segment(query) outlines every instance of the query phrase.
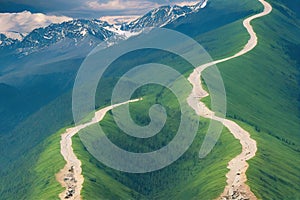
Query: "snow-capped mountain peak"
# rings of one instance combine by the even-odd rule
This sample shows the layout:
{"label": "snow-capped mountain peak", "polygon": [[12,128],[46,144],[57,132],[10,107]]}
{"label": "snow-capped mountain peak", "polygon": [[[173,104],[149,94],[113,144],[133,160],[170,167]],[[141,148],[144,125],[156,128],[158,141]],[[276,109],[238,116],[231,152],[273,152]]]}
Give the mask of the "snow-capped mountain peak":
{"label": "snow-capped mountain peak", "polygon": [[172,6],[163,6],[154,9],[143,16],[134,20],[132,22],[120,24],[111,24],[105,21],[95,19],[91,20],[85,19],[76,19],[60,23],[49,24],[49,26],[36,29],[26,35],[21,33],[11,32],[0,33],[0,49],[6,48],[14,50],[19,54],[27,55],[34,52],[44,49],[53,45],[57,45],[66,50],[75,46],[85,46],[85,48],[92,48],[102,41],[104,41],[113,36],[119,39],[125,39],[138,34],[145,28],[158,27],[162,27],[173,22],[179,18],[198,11],[206,6],[207,0],[202,0],[198,3],[191,6],[180,6],[176,5]]}
{"label": "snow-capped mountain peak", "polygon": [[2,32],[0,33],[6,36],[6,37],[11,39],[20,41],[24,39],[23,38],[28,34],[26,33],[21,33],[13,31],[9,31],[11,32]]}
{"label": "snow-capped mountain peak", "polygon": [[5,34],[1,33],[0,34],[0,47],[8,46],[13,44],[17,41],[16,39],[8,38]]}
{"label": "snow-capped mountain peak", "polygon": [[22,41],[18,41],[14,43],[19,52],[25,51],[28,52],[33,52],[39,49],[44,48],[53,44],[60,42],[65,41],[71,44],[72,42],[76,46],[82,43],[89,43],[91,44],[98,43],[116,34],[104,28],[104,26],[112,26],[106,22],[98,20],[89,20],[77,19],[57,24],[52,24],[44,28],[39,28],[34,30],[26,36],[24,37]]}
{"label": "snow-capped mountain peak", "polygon": [[124,30],[138,30],[147,27],[162,27],[172,22],[181,17],[183,17],[188,14],[190,14],[196,12],[200,9],[204,8],[207,4],[207,0],[201,0],[200,2],[192,6],[180,6],[176,5],[172,6],[162,6],[158,8],[154,9],[143,16],[129,23],[123,25],[122,28]]}

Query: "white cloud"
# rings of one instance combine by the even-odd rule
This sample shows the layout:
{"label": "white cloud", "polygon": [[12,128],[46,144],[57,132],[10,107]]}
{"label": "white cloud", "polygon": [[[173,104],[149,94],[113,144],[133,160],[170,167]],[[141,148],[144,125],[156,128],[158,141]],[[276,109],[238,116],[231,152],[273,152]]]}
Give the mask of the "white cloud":
{"label": "white cloud", "polygon": [[107,2],[100,2],[96,0],[91,0],[86,3],[86,7],[93,10],[123,10],[140,9],[144,10],[145,9],[149,9],[160,6],[157,3],[145,0],[110,0]]}
{"label": "white cloud", "polygon": [[129,15],[131,16],[104,16],[100,18],[100,20],[105,21],[106,21],[111,24],[119,24],[133,21],[141,16],[137,15],[131,15],[133,16]]}
{"label": "white cloud", "polygon": [[25,12],[15,13],[0,13],[0,32],[11,32],[13,31],[22,33],[26,33],[31,32],[34,28],[44,27],[52,23],[60,23],[64,21],[68,21],[72,19],[73,18],[62,16],[51,16],[40,13],[34,13],[34,14],[28,11],[23,11]]}
{"label": "white cloud", "polygon": [[174,5],[175,4],[179,6],[191,6],[196,4],[200,2],[198,1],[184,1],[180,2],[176,2],[172,4]]}

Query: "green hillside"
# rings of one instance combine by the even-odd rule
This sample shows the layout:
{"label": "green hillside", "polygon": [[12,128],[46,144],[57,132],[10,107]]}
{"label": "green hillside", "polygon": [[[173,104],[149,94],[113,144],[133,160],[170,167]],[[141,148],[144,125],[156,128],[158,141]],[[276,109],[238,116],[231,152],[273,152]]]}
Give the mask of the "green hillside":
{"label": "green hillside", "polygon": [[[228,104],[229,108],[228,117],[235,119],[240,124],[252,133],[253,137],[257,140],[259,149],[256,157],[250,161],[250,167],[248,173],[249,185],[258,197],[264,199],[296,199],[300,198],[299,187],[300,178],[298,174],[300,170],[299,164],[299,132],[300,128],[299,117],[299,59],[300,30],[299,21],[296,16],[292,11],[278,2],[271,2],[274,8],[272,14],[262,19],[256,20],[253,24],[259,38],[259,45],[251,52],[244,56],[225,63],[219,64],[218,66],[223,76],[228,96]],[[232,54],[238,51],[247,40],[247,33],[242,26],[241,20],[240,20],[221,27],[212,31],[196,36],[197,40],[202,42],[204,46],[210,46],[209,52],[217,59],[227,54],[226,47],[230,47]],[[214,48],[216,46],[220,46],[222,50]],[[224,31],[229,34],[224,36]],[[218,39],[210,39],[213,38],[222,38],[222,40]],[[187,187],[193,187],[189,185]]]}
{"label": "green hillside", "polygon": [[[300,33],[299,2],[292,0],[269,0],[274,9],[270,15],[254,21],[253,25],[259,39],[259,44],[254,50],[243,56],[218,65],[225,83],[228,105],[228,118],[233,119],[251,133],[252,137],[257,141],[258,149],[256,157],[249,162],[250,166],[247,172],[248,183],[255,194],[262,199],[300,199],[300,139],[299,134],[300,124]],[[166,168],[153,173],[141,174],[133,174],[121,173],[106,167],[96,160],[85,150],[78,136],[74,137],[73,144],[74,150],[83,164],[83,173],[85,180],[82,194],[85,199],[184,199],[213,199],[221,193],[225,185],[226,166],[228,161],[240,152],[240,145],[226,129],[212,152],[203,160],[198,160],[198,152],[209,121],[201,119],[202,125],[191,148],[177,162]],[[28,146],[22,156],[8,157],[4,156],[0,159],[5,161],[1,170],[0,191],[1,199],[36,199],[55,199],[62,189],[55,180],[54,174],[65,165],[59,152],[59,141],[61,131],[48,137],[52,133],[64,126],[70,125],[71,112],[71,95],[67,93],[41,109],[18,126],[13,133],[22,133],[18,140],[19,146],[12,150],[15,156],[21,150]],[[262,7],[256,0],[241,1],[235,0],[230,1],[214,0],[203,11],[181,19],[168,27],[183,32],[191,36],[204,46],[214,59],[222,58],[234,54],[241,49],[249,37],[242,25],[242,19],[260,11]],[[151,140],[143,146],[137,141],[123,142],[128,137],[116,135],[120,133],[109,113],[101,123],[110,134],[110,139],[124,148],[133,148],[137,147],[149,150],[157,148]],[[109,101],[110,89],[118,76],[124,72],[117,71],[118,61],[106,77],[103,84],[108,86],[105,91],[98,91],[97,106],[103,106]],[[143,102],[137,103],[131,106],[135,114],[137,123],[148,123],[147,108],[158,100],[148,95]],[[173,66],[186,75],[192,70],[184,64],[179,62]],[[169,106],[177,105],[168,95],[159,100]],[[156,144],[163,145],[164,141],[160,134],[155,139]],[[150,91],[155,94],[163,90],[155,88],[147,88],[145,92]],[[176,128],[176,122],[169,120],[169,131]],[[174,64],[167,56],[162,62]],[[128,63],[133,65],[139,62],[128,59]],[[11,135],[6,141],[16,141]],[[153,60],[150,54],[145,60]],[[209,97],[204,100],[209,105]],[[7,160],[12,163],[7,164]]]}
{"label": "green hillside", "polygon": [[[197,135],[190,149],[177,161],[168,167],[158,171],[144,174],[139,174],[121,173],[106,167],[90,155],[79,139],[78,135],[73,138],[73,148],[78,157],[82,162],[83,174],[85,178],[82,193],[84,199],[144,199],[155,198],[162,199],[181,199],[185,197],[206,198],[215,198],[222,192],[226,181],[225,177],[227,162],[241,150],[239,144],[227,130],[224,130],[222,136],[211,154],[204,159],[200,160],[198,156],[200,147],[208,127],[209,120],[201,119],[200,127]],[[172,135],[169,134],[171,129],[176,128],[176,118],[170,118],[170,115],[175,116],[179,113],[177,100],[171,92],[158,86],[152,85],[140,89],[136,95],[142,95],[146,91],[159,92],[151,95],[144,96],[144,100],[140,102],[131,104],[130,108],[133,119],[139,120],[139,123],[147,123],[148,114],[145,112],[149,107],[155,103],[159,103],[167,107],[168,119],[166,126],[155,138],[142,143],[137,139],[131,139],[120,131],[114,121],[110,111],[100,124],[109,137],[113,142],[127,150],[140,149],[149,151],[159,148],[160,145],[164,145],[167,141],[172,139]],[[63,167],[65,163],[60,153],[60,134],[66,129],[62,129],[44,141],[41,145],[44,149],[43,153],[39,157],[33,172],[34,176],[32,182],[29,199],[34,199],[37,195],[42,199],[55,199],[62,190],[54,175]],[[81,134],[85,134],[85,130],[83,130]],[[186,91],[187,96],[190,91]],[[55,160],[55,165],[51,164]],[[169,137],[165,137],[167,133]]]}
{"label": "green hillside", "polygon": [[[90,155],[82,144],[78,135],[73,138],[73,147],[76,154],[82,163],[83,174],[85,178],[82,193],[83,199],[180,199],[188,197],[189,199],[196,198],[207,198],[212,199],[218,196],[223,190],[226,179],[224,175],[228,171],[226,167],[229,160],[241,151],[239,143],[233,137],[228,130],[224,130],[222,135],[212,153],[204,159],[200,160],[198,156],[200,147],[208,127],[209,120],[201,119],[201,124],[197,135],[190,149],[177,161],[168,167],[158,171],[144,174],[138,174],[122,173],[111,169],[105,166]],[[54,174],[65,165],[59,152],[59,139],[63,130],[48,138],[43,144],[45,150],[40,156],[34,169],[35,179],[31,193],[31,199],[38,195],[42,199],[51,199],[56,198],[56,194],[61,193],[61,188],[55,180]],[[138,148],[150,150],[158,148],[168,130],[175,124],[173,119],[167,124],[167,128],[160,133],[156,139],[152,139],[142,144],[138,139],[129,141],[127,136],[121,133],[114,121],[110,111],[100,124],[111,140],[126,149],[134,149]],[[151,96],[145,96],[143,102],[131,104],[132,115],[133,119],[147,119],[147,113],[142,111],[155,103],[155,95]],[[167,100],[161,99],[165,106],[172,106],[177,100],[168,94],[163,95]],[[55,160],[57,164],[49,166],[49,160]]]}
{"label": "green hillside", "polygon": [[[82,194],[84,199],[128,199],[129,197],[135,199],[184,199],[182,198],[195,199],[204,198],[211,199],[216,198],[224,189],[226,180],[225,175],[227,171],[226,167],[229,160],[240,151],[240,145],[227,130],[223,132],[222,136],[211,154],[203,160],[199,160],[198,155],[207,125],[207,121],[203,119],[200,120],[205,122],[205,126],[200,129],[194,143],[188,151],[178,161],[164,169],[158,171],[145,174],[135,174],[121,173],[104,166],[104,165],[90,156],[83,146],[78,136],[73,139],[76,154],[83,163],[83,174],[86,179],[83,186]],[[108,115],[103,122],[104,127],[117,131],[114,127],[108,127],[104,124],[112,124],[112,117]],[[122,189],[124,184],[131,189]],[[227,153],[224,158],[223,153]]]}
{"label": "green hillside", "polygon": [[[247,174],[249,178],[249,184],[257,196],[263,199],[300,199],[300,178],[299,174],[300,168],[300,136],[300,114],[299,110],[300,106],[300,53],[299,49],[300,41],[300,22],[295,13],[284,5],[291,5],[295,1],[283,1],[282,4],[277,1],[270,1],[274,9],[269,16],[256,20],[253,24],[259,38],[259,44],[253,51],[242,57],[218,65],[223,77],[227,91],[228,105],[228,116],[246,123],[245,127],[250,130],[253,136],[258,141],[258,153],[256,157],[250,161],[250,167]],[[249,128],[249,125],[256,128]]]}
{"label": "green hillside", "polygon": [[[222,75],[226,88],[228,104],[228,111],[227,116],[235,120],[251,133],[253,137],[258,143],[258,152],[256,157],[250,161],[250,167],[247,173],[250,185],[255,194],[260,198],[265,199],[300,199],[300,190],[299,186],[300,180],[299,172],[300,156],[300,108],[300,48],[300,32],[299,7],[295,6],[295,1],[270,1],[273,7],[273,12],[269,15],[253,22],[253,26],[259,38],[259,44],[254,50],[243,56],[217,65]],[[207,41],[207,38],[222,38],[225,31],[231,33],[235,30],[232,23],[219,29],[210,32],[204,37],[200,36],[200,41]],[[236,34],[230,35],[238,38],[243,34],[245,30]],[[209,97],[202,100],[209,105]],[[231,39],[226,38],[223,47]],[[217,54],[216,59],[221,57]],[[214,49],[210,51],[214,54]]]}

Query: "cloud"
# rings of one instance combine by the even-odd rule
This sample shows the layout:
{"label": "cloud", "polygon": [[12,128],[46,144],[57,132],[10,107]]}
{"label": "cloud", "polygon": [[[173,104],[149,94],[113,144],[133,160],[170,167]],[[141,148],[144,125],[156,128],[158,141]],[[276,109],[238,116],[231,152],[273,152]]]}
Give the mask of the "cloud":
{"label": "cloud", "polygon": [[124,10],[139,9],[143,9],[141,10],[157,7],[160,5],[157,3],[145,0],[110,0],[106,2],[100,2],[96,0],[91,0],[93,1],[88,1],[86,4],[87,8],[94,10]]}
{"label": "cloud", "polygon": [[0,32],[9,32],[14,31],[18,32],[25,33],[31,32],[34,28],[44,27],[52,23],[60,23],[64,21],[68,21],[72,19],[72,18],[64,16],[45,15],[45,14],[40,13],[36,13],[32,14],[32,13],[28,11],[23,11],[25,12],[15,13],[0,13]]}
{"label": "cloud", "polygon": [[129,22],[133,21],[139,17],[141,16],[138,15],[132,15],[128,16],[106,16],[100,17],[100,20],[105,21],[106,21],[111,24],[120,24],[125,22]]}
{"label": "cloud", "polygon": [[155,0],[157,1],[151,0],[111,0],[107,1],[99,0],[89,0],[80,8],[83,10],[88,11],[92,13],[102,13],[102,16],[115,16],[120,15],[118,16],[125,15],[123,16],[134,15],[141,15],[145,14],[152,9],[165,5],[175,5],[175,4],[180,6],[189,5],[194,5],[200,1],[191,0],[193,1],[186,0],[182,1],[183,0]]}
{"label": "cloud", "polygon": [[185,6],[189,6],[194,5],[200,2],[198,1],[179,1],[181,2],[176,2],[172,3],[172,5]]}
{"label": "cloud", "polygon": [[69,16],[75,18],[98,18],[102,16],[115,15],[141,15],[154,8],[164,5],[177,4],[182,5],[191,4],[191,2],[195,3],[195,0],[71,0],[47,0],[49,1],[41,0],[0,0],[0,12],[21,12],[25,10],[29,10],[33,13],[44,13],[48,15],[58,15]]}

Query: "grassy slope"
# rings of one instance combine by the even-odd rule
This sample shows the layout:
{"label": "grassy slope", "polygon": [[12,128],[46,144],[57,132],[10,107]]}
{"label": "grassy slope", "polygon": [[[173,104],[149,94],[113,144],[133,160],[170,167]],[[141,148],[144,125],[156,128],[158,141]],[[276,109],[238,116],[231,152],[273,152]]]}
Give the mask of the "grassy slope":
{"label": "grassy slope", "polygon": [[[57,195],[63,191],[63,189],[60,184],[56,181],[55,174],[59,172],[59,170],[66,164],[60,152],[60,141],[61,137],[59,136],[67,129],[62,129],[48,138],[42,143],[42,147],[46,149],[42,152],[39,157],[37,163],[34,169],[34,173],[35,175],[31,191],[28,193],[30,194],[29,199],[34,199],[38,197],[45,200],[50,199],[59,199]],[[50,166],[49,161],[52,161]]]}
{"label": "grassy slope", "polygon": [[[207,128],[207,120],[201,119],[203,123],[193,144],[187,152],[177,161],[166,168],[155,172],[144,174],[135,174],[121,173],[103,166],[101,163],[92,158],[82,145],[78,136],[73,139],[75,151],[79,158],[83,163],[83,173],[86,178],[83,189],[83,197],[86,199],[110,199],[115,198],[128,199],[127,197],[138,199],[142,198],[159,199],[205,198],[212,199],[218,196],[222,191],[225,185],[225,177],[227,162],[240,151],[240,145],[227,130],[224,130],[222,136],[211,154],[203,160],[198,160],[198,155],[199,149]],[[103,129],[113,141],[117,144],[123,143],[124,148],[133,147],[134,148],[139,145],[139,142],[124,140],[125,136],[121,134],[114,122],[111,115],[109,113],[101,123]],[[126,193],[119,193],[120,183],[111,181],[113,178],[124,184],[128,185],[133,190],[129,192],[125,190]],[[134,106],[140,107],[139,103],[135,103],[132,110],[135,110]],[[143,108],[147,104],[151,102],[143,102]],[[119,137],[113,137],[115,132]],[[113,195],[120,194],[119,198]],[[133,113],[133,119],[137,116]],[[139,117],[145,115],[140,113]],[[124,147],[124,141],[127,141],[126,144]],[[142,146],[146,147],[145,142]],[[223,157],[224,153],[227,156]]]}
{"label": "grassy slope", "polygon": [[[128,174],[119,173],[105,167],[99,162],[92,158],[85,150],[78,136],[73,140],[76,153],[83,163],[83,174],[86,178],[82,192],[84,199],[127,199],[131,198],[138,199],[143,199],[148,198],[153,199],[184,199],[182,198],[196,199],[201,198],[212,199],[218,196],[223,190],[226,179],[224,175],[227,171],[226,167],[228,162],[240,149],[238,142],[233,139],[229,132],[224,131],[220,140],[212,153],[205,160],[192,159],[189,161],[185,161],[184,166],[182,162],[173,164],[164,171],[163,174],[170,173],[169,176],[160,176],[161,171],[151,173],[151,178],[147,178],[143,181],[143,176],[139,176],[139,182],[144,182],[146,184],[159,185],[158,181],[168,182],[168,178],[173,179],[172,176],[181,176],[186,180],[175,181],[171,183],[167,183],[169,188],[161,191],[158,188],[154,188],[155,193],[150,192],[150,194],[138,194],[137,191],[140,188],[133,188],[129,189],[112,178],[115,177],[122,180],[119,182],[124,182],[128,175]],[[199,150],[199,145],[193,144],[194,149],[188,151],[194,153],[194,157],[196,157]],[[180,173],[175,174],[171,173],[174,170],[178,170],[176,167],[180,169]],[[226,157],[221,156],[226,151]],[[195,161],[196,166],[191,167]],[[200,131],[198,137],[202,137]],[[128,182],[133,181],[128,178]]]}
{"label": "grassy slope", "polygon": [[[185,196],[189,196],[190,198],[199,196],[208,198],[208,199],[216,197],[222,190],[225,183],[225,179],[224,175],[227,171],[226,168],[221,168],[227,165],[224,159],[223,162],[218,165],[214,164],[217,170],[212,170],[213,165],[210,169],[208,167],[206,170],[213,171],[215,173],[211,173],[211,177],[206,176],[207,172],[203,167],[201,171],[198,171],[197,172],[197,167],[190,171],[193,171],[194,179],[187,178],[189,183],[183,181],[183,184],[178,183],[167,189],[158,193],[154,193],[152,197],[161,198],[175,198],[179,199]],[[210,49],[214,57],[221,57],[228,54],[230,52],[236,52],[241,49],[244,43],[247,39],[248,35],[246,31],[242,31],[243,29],[241,20],[237,21],[217,29],[219,33],[226,31],[226,32],[231,33],[227,36],[219,37],[217,40],[211,32],[206,33],[197,38],[205,47],[212,47],[219,43],[226,41],[226,46],[230,47],[225,49],[225,51],[219,49],[213,48]],[[83,191],[86,196],[91,198],[97,196],[99,191],[96,187],[104,187],[97,185],[102,183],[95,183],[89,180],[89,182],[85,183],[85,187]],[[90,160],[89,165],[93,165],[98,167],[103,168],[103,166],[99,163],[94,163],[95,161]],[[228,36],[236,34],[237,38],[232,38]],[[76,141],[79,142],[76,138],[74,145],[82,146],[80,144],[76,144]],[[227,135],[224,140],[229,140],[230,136]],[[231,153],[226,155],[231,155],[231,159],[235,153],[231,152]],[[92,177],[87,171],[85,176]],[[111,127],[113,123],[111,121],[107,126]],[[214,159],[221,159],[221,157],[217,158],[216,154]],[[223,153],[219,153],[219,156],[225,155]],[[91,166],[85,168],[89,169],[93,169]],[[100,169],[98,173],[103,173]],[[230,156],[226,157],[229,161]],[[201,169],[201,163],[198,167]],[[91,193],[84,192],[88,190]],[[113,127],[110,132],[114,131]],[[207,180],[215,180],[211,182]],[[138,190],[138,188],[134,188],[134,190]],[[223,151],[219,150],[220,152],[224,152],[224,148]]]}
{"label": "grassy slope", "polygon": [[242,24],[243,19],[241,19],[213,30],[200,35],[195,38],[199,43],[203,45],[205,49],[209,52],[213,59],[216,60],[221,58],[228,57],[228,55],[232,55],[241,50],[245,44],[245,42],[249,37],[248,33],[245,30]]}
{"label": "grassy slope", "polygon": [[[256,157],[250,161],[250,167],[248,172],[249,184],[258,197],[264,199],[300,199],[300,187],[299,189],[300,178],[299,173],[300,155],[299,151],[300,147],[299,132],[300,128],[299,99],[299,73],[299,64],[300,24],[294,13],[277,1],[271,1],[274,11],[268,16],[254,21],[253,24],[259,38],[259,45],[251,52],[241,57],[218,65],[223,77],[226,87],[228,102],[228,116],[233,118],[252,134],[258,143],[258,152]],[[209,36],[217,38],[219,32],[214,32]],[[288,5],[296,2],[291,1],[284,1]],[[209,98],[205,98],[204,102],[209,104]]]}
{"label": "grassy slope", "polygon": [[[63,96],[46,106],[16,127],[12,135],[8,141],[3,138],[3,146],[6,145],[4,151],[2,152],[4,156],[0,158],[1,164],[1,170],[0,189],[0,196],[4,199],[23,199],[29,195],[35,180],[35,174],[34,169],[41,154],[48,148],[46,144],[50,142],[48,138],[49,132],[55,133],[59,130],[58,127],[65,127],[70,125],[72,117],[71,106],[71,99],[68,94]],[[52,166],[52,160],[48,159],[49,166]],[[6,163],[8,159],[10,162]],[[67,119],[70,119],[69,123]],[[20,156],[20,150],[22,153]]]}
{"label": "grassy slope", "polygon": [[82,163],[83,175],[85,178],[82,191],[82,195],[83,199],[130,199],[139,196],[139,194],[116,180],[109,174],[102,170],[99,170],[97,166],[99,165],[97,161],[87,152],[81,142],[79,137],[76,135],[73,139],[73,145],[74,151]]}
{"label": "grassy slope", "polygon": [[[42,143],[41,143],[39,148],[43,149],[43,152],[39,155],[38,160],[35,166],[32,170],[32,184],[28,193],[30,195],[25,198],[28,199],[36,199],[37,197],[42,200],[55,199],[59,199],[57,195],[64,190],[55,178],[55,174],[59,172],[59,170],[63,168],[65,164],[65,162],[60,152],[60,144],[61,134],[67,129],[65,128],[59,131],[48,138]],[[111,198],[118,199],[122,197],[128,199],[132,193],[130,189],[123,185],[119,183],[108,175],[103,172],[102,171],[101,176],[97,173],[96,177],[100,177],[104,179],[105,185],[101,190],[107,194],[103,196],[107,198],[109,193]],[[82,159],[83,167],[93,175],[94,169],[86,167],[85,161],[88,163],[91,157],[88,153],[84,151],[80,151],[79,154],[85,158]],[[77,143],[76,138],[74,142],[74,149],[81,149],[77,147]],[[86,180],[87,182],[91,181],[87,175]],[[114,194],[109,190],[114,189]],[[90,165],[87,166],[91,167]],[[90,193],[90,191],[87,192]]]}
{"label": "grassy slope", "polygon": [[[19,162],[16,163],[16,166],[12,166],[11,169],[13,175],[3,177],[8,184],[14,184],[15,187],[11,189],[12,185],[8,185],[10,189],[5,190],[5,186],[0,188],[3,189],[0,199],[38,199],[36,198],[45,200],[52,199],[58,199],[58,195],[63,189],[60,185],[55,178],[55,174],[64,166],[65,162],[63,158],[60,153],[60,134],[66,129],[62,129],[56,133],[52,135],[42,142],[35,148],[30,151],[27,155],[21,157]],[[25,183],[30,187],[23,187]]]}
{"label": "grassy slope", "polygon": [[[259,151],[257,157],[251,161],[248,176],[250,185],[258,196],[267,199],[275,199],[292,198],[291,195],[297,196],[299,181],[297,162],[299,159],[299,152],[293,151],[294,145],[289,145],[285,142],[281,141],[280,136],[292,141],[297,140],[297,117],[297,112],[294,106],[299,104],[295,101],[297,93],[297,83],[295,80],[297,73],[295,65],[288,56],[289,52],[282,46],[286,47],[287,43],[283,38],[295,38],[289,42],[297,41],[297,35],[290,30],[295,30],[294,22],[281,14],[275,10],[271,15],[263,19],[257,20],[253,23],[260,39],[259,46],[252,52],[241,58],[219,65],[221,71],[224,78],[228,94],[229,108],[229,115],[246,121],[261,131],[257,133],[248,125],[242,125],[251,131],[254,137],[258,142]],[[211,42],[210,46],[227,41],[228,38],[239,38],[235,44],[240,43],[233,48],[238,50],[247,39],[246,31],[241,31],[236,34],[225,36],[221,34],[222,29],[229,31],[239,30],[241,26],[241,21],[221,28],[219,31],[209,33],[202,39],[207,42]],[[221,51],[211,49],[211,53],[214,58],[221,57],[222,55]],[[185,191],[182,189],[193,190],[192,184],[185,187],[180,187],[179,191]],[[273,28],[270,30],[266,30],[266,25]],[[280,138],[278,139],[270,135],[270,133]],[[96,187],[92,184],[84,187]],[[210,36],[214,41],[207,41]],[[218,41],[213,38],[224,38]],[[250,62],[255,59],[256,63]],[[282,35],[276,34],[280,31]],[[268,83],[266,77],[270,78]],[[257,97],[252,97],[253,93]],[[285,132],[295,132],[291,134]],[[237,85],[236,82],[242,83]],[[263,164],[264,168],[260,168]],[[198,40],[201,40],[201,35]],[[288,121],[285,119],[292,119]]]}
{"label": "grassy slope", "polygon": [[[150,193],[154,197],[175,198],[180,199],[186,196],[192,197],[213,198],[222,192],[225,185],[225,174],[227,171],[226,167],[227,163],[239,150],[240,146],[227,131],[225,131],[213,153],[205,160],[200,162],[195,165],[191,162],[186,166],[192,165],[192,168],[187,168],[183,164],[182,173],[192,172],[188,175],[183,177],[183,179],[180,185],[177,181],[170,184],[168,188],[161,191],[157,187],[155,192]],[[84,174],[87,178],[85,183],[84,183],[83,196],[89,198],[93,198],[100,193],[105,198],[110,198],[114,195],[120,193],[123,197],[127,197],[129,193],[135,197],[143,197],[143,195],[139,196],[134,190],[139,189],[135,187],[133,191],[129,191],[128,188],[112,179],[111,178],[111,172],[107,174],[106,172],[94,167],[96,166],[102,166],[85,152],[81,150],[82,146],[78,140],[78,138],[74,138],[74,148],[78,155],[83,161]],[[230,35],[216,39],[209,32],[204,35],[205,37],[197,38],[206,48],[211,47],[212,57],[226,55],[228,51],[233,51],[241,49],[243,44],[242,37],[247,37],[247,34],[241,31],[240,21],[238,21],[219,28],[219,32],[224,31],[229,31],[233,34],[238,34],[241,38],[241,40],[237,40],[231,39]],[[229,46],[225,51],[213,48],[212,47],[219,43],[224,41],[224,37]],[[193,144],[194,148],[192,151],[196,158],[199,148],[199,144]],[[106,180],[103,186],[103,182],[95,181],[95,177]],[[114,187],[114,193],[108,192],[110,190],[107,184]],[[198,137],[203,137],[203,131],[200,131]],[[40,173],[39,176],[44,177],[48,175]],[[178,173],[176,177],[180,177],[180,173]],[[230,144],[231,148],[228,148],[228,144]],[[218,164],[214,163],[217,159]],[[178,168],[179,164],[174,167]],[[222,156],[226,154],[226,158]]]}
{"label": "grassy slope", "polygon": [[[177,162],[166,169],[143,176],[120,173],[105,167],[91,156],[84,148],[78,136],[73,139],[73,147],[77,155],[82,162],[83,172],[85,179],[84,186],[82,194],[85,199],[128,199],[133,198],[137,199],[150,197],[155,198],[169,198],[181,199],[184,197],[199,197],[214,198],[222,191],[225,185],[225,179],[224,175],[227,171],[226,167],[228,162],[240,149],[238,143],[228,131],[224,130],[222,136],[213,152],[206,158],[202,160],[198,160],[198,152],[206,130],[208,121],[203,119],[202,124],[196,139],[189,151]],[[55,179],[54,175],[65,165],[59,149],[60,134],[64,131],[61,130],[44,141],[42,145],[45,149],[38,159],[38,163],[34,169],[35,175],[29,199],[33,199],[38,196],[42,199],[56,199],[58,194],[63,190]],[[154,96],[146,97],[144,103],[136,103],[131,107],[135,114],[140,112],[141,108],[146,109],[153,104]],[[107,129],[106,131],[118,133],[119,132],[110,115],[108,115],[102,123],[103,129]],[[144,195],[145,190],[138,187],[131,181],[154,186]],[[56,160],[55,164],[49,165],[49,160]],[[122,137],[114,142],[120,142],[124,141]],[[168,185],[162,191],[160,187],[163,185]],[[162,101],[173,102],[174,100],[167,99]],[[122,182],[132,186],[130,188],[121,183]],[[141,190],[142,194],[135,191]],[[138,117],[133,114],[133,118]],[[222,156],[225,152],[225,157]],[[161,184],[156,183],[157,181]]]}
{"label": "grassy slope", "polygon": [[[261,125],[270,132],[275,131],[279,135],[285,135],[289,138],[299,142],[298,131],[300,126],[298,122],[300,114],[297,109],[299,104],[299,91],[298,87],[299,71],[295,59],[291,58],[292,54],[299,55],[300,50],[295,48],[297,43],[299,45],[300,41],[299,37],[300,27],[299,18],[297,24],[294,16],[284,16],[288,13],[282,13],[278,11],[278,5],[276,2],[272,14],[261,19],[254,21],[253,24],[259,38],[259,45],[251,52],[241,57],[218,65],[223,77],[227,91],[229,107],[229,114],[232,118],[235,113],[237,118],[244,118],[251,123],[255,123]],[[229,31],[226,26],[213,32],[198,36],[200,41],[209,41],[208,37],[215,38],[222,38],[226,41],[222,47],[226,45],[228,39],[220,34],[227,32],[231,33],[235,30]],[[239,39],[245,44],[247,36],[246,32],[243,28],[239,34],[232,34],[234,39]],[[208,50],[215,59],[222,57],[212,49]],[[228,27],[238,30],[233,24],[229,24]],[[217,44],[217,41],[213,41],[212,44]],[[239,25],[240,21],[235,24]],[[275,128],[274,124],[278,124]],[[278,34],[279,30],[282,33]],[[295,44],[294,49],[292,44]],[[236,50],[240,49],[237,46]],[[233,54],[238,51],[233,51]]]}
{"label": "grassy slope", "polygon": [[291,199],[296,200],[300,199],[300,187],[298,183],[300,183],[300,179],[299,175],[300,167],[299,163],[300,157],[300,153],[295,151],[288,145],[277,139],[265,132],[257,132],[254,127],[242,122],[238,122],[245,129],[250,132],[252,136],[257,142],[258,146],[258,150],[257,154],[255,158],[249,161],[250,167],[247,173],[248,179],[248,183],[257,196],[261,199]]}
{"label": "grassy slope", "polygon": [[245,56],[219,65],[221,71],[226,84],[229,107],[229,115],[238,119],[242,119],[256,128],[259,133],[250,129],[254,137],[258,142],[258,154],[250,163],[250,168],[248,174],[250,178],[249,183],[255,193],[260,197],[264,199],[300,199],[300,189],[299,185],[300,181],[299,171],[300,157],[299,149],[300,145],[299,134],[300,127],[299,102],[299,66],[291,55],[300,53],[292,44],[300,45],[300,25],[299,21],[279,4],[275,1],[271,1],[274,8],[272,14],[262,19],[257,20],[253,23],[254,27],[257,32],[260,39],[257,48]]}

